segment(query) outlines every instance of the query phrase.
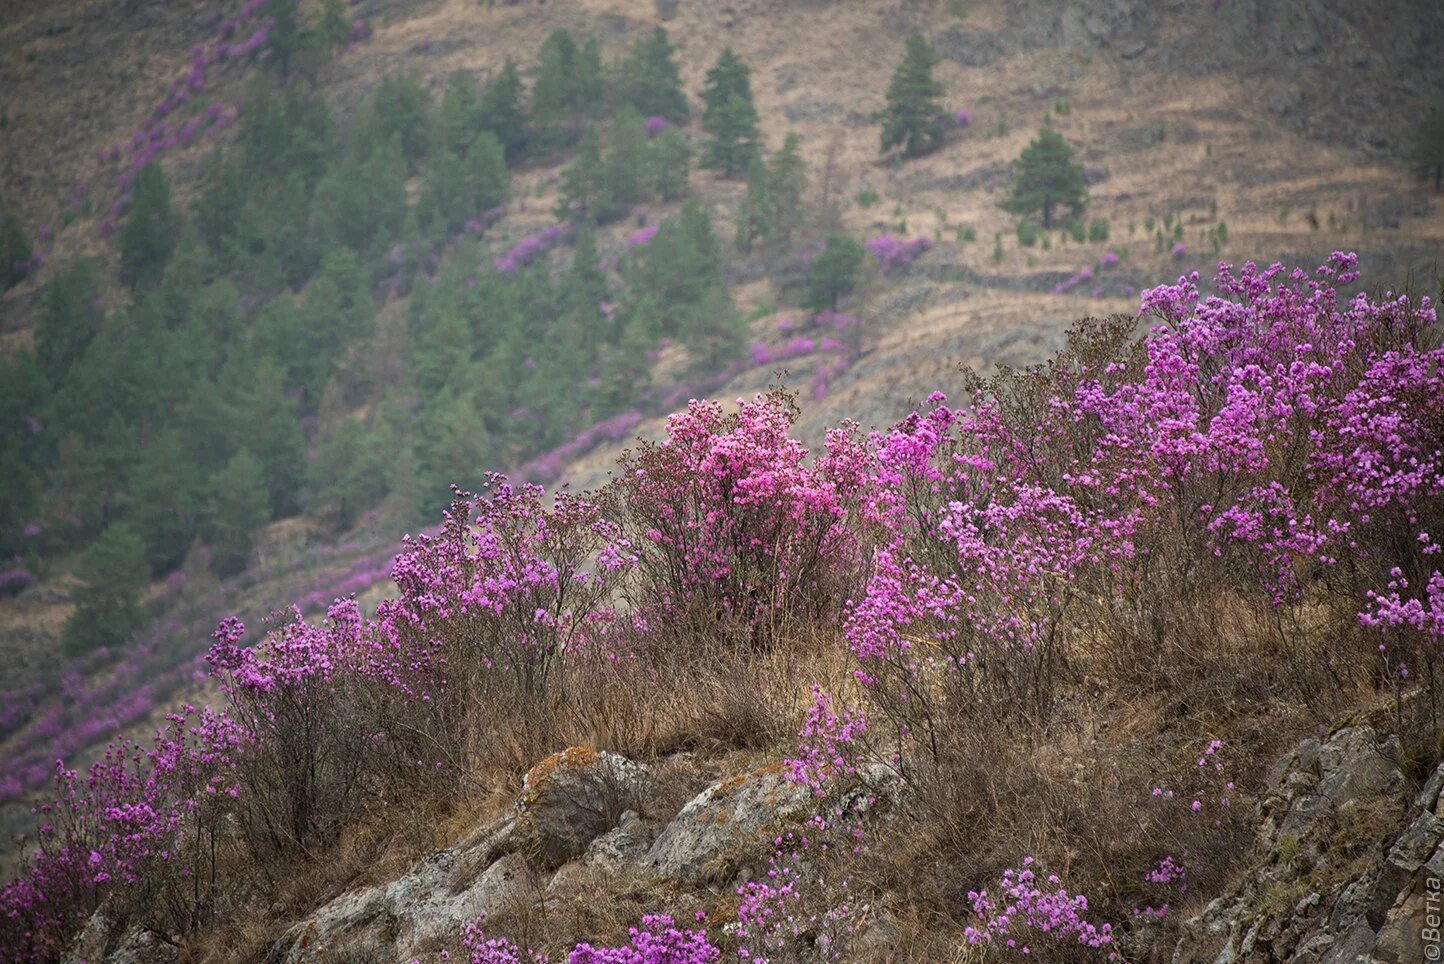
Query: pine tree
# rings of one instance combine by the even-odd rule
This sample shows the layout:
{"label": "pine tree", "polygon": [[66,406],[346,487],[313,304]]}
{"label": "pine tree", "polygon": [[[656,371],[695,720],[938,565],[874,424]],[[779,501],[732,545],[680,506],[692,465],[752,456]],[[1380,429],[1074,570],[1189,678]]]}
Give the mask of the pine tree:
{"label": "pine tree", "polygon": [[88,653],[102,646],[118,646],[126,643],[142,618],[137,597],[147,581],[145,544],[137,533],[124,524],[112,522],[86,550],[77,562],[75,574],[83,584],[73,594],[77,606],[65,624],[62,644],[65,654],[73,656]]}
{"label": "pine tree", "polygon": [[164,172],[156,162],[150,162],[136,176],[131,210],[119,236],[122,273],[133,289],[148,288],[159,280],[174,249],[177,235],[177,219],[170,203],[170,191]]}
{"label": "pine tree", "polygon": [[595,129],[589,129],[580,142],[574,159],[563,174],[560,200],[556,211],[557,217],[576,223],[597,223],[611,216],[614,206],[608,187],[605,167],[602,162],[599,137]]}
{"label": "pine tree", "polygon": [[675,123],[685,122],[690,116],[690,108],[681,89],[680,73],[674,58],[674,50],[664,29],[659,26],[635,46],[632,53],[622,64],[620,84],[624,100],[629,103],[644,117],[661,116]]}
{"label": "pine tree", "polygon": [[603,91],[599,49],[593,37],[580,47],[567,30],[558,28],[544,42],[538,56],[537,76],[532,93],[532,117],[536,125],[551,129],[554,141],[560,128],[579,129],[583,118],[600,103]]}
{"label": "pine tree", "polygon": [[127,481],[126,490],[127,499],[126,522],[143,537],[150,572],[157,577],[177,567],[190,547],[198,527],[205,475],[195,460],[195,447],[173,429],[162,432],[145,445]]}
{"label": "pine tree", "polygon": [[678,200],[686,196],[689,190],[689,175],[692,156],[691,148],[683,134],[674,127],[665,130],[653,138],[646,164],[646,179],[650,191],[664,201]]}
{"label": "pine tree", "polygon": [[1444,185],[1444,106],[1436,106],[1429,111],[1422,120],[1415,136],[1412,148],[1412,161],[1423,177],[1427,179],[1432,179],[1435,192],[1438,193]]}
{"label": "pine tree", "polygon": [[790,131],[785,138],[783,147],[769,160],[767,172],[767,191],[773,207],[773,230],[776,238],[784,243],[788,242],[801,221],[802,207],[807,184],[806,165],[800,153],[801,137]]}
{"label": "pine tree", "polygon": [[25,277],[29,273],[32,251],[19,216],[9,209],[2,209],[0,213],[0,292],[7,290]]}
{"label": "pine tree", "polygon": [[241,448],[230,459],[222,470],[214,474],[209,481],[209,510],[205,523],[206,536],[213,549],[212,565],[216,574],[226,578],[243,570],[258,531],[270,520],[270,499],[262,463],[246,448]]}
{"label": "pine tree", "polygon": [[932,71],[938,60],[927,41],[918,33],[908,39],[904,60],[895,72],[887,92],[880,146],[884,152],[900,145],[905,156],[912,157],[924,154],[938,146],[943,136],[940,100],[944,89],[932,78]]}
{"label": "pine tree", "polygon": [[758,119],[750,86],[750,70],[729,48],[724,50],[717,63],[707,74],[707,84],[702,94],[705,108],[701,124],[711,137],[703,147],[702,166],[722,172],[725,177],[734,177],[746,171],[760,153],[760,138],[757,127]]}
{"label": "pine tree", "polygon": [[1022,215],[1040,213],[1044,229],[1051,228],[1054,208],[1060,204],[1068,207],[1073,217],[1080,216],[1086,203],[1086,191],[1081,167],[1073,162],[1073,151],[1061,134],[1046,125],[1020,156],[1016,166],[1016,177],[1011,194],[1001,205],[1005,210]]}
{"label": "pine tree", "polygon": [[607,150],[603,177],[611,203],[619,213],[645,199],[647,193],[646,176],[650,145],[641,115],[630,105],[625,105],[617,114],[607,132]]}
{"label": "pine tree", "polygon": [[479,104],[478,123],[482,128],[492,133],[502,145],[507,161],[514,161],[524,153],[526,141],[526,119],[523,101],[523,87],[519,72],[514,62],[508,58],[501,71],[487,86]]}
{"label": "pine tree", "polygon": [[44,290],[35,334],[37,359],[40,370],[49,384],[58,388],[71,367],[81,359],[90,343],[100,331],[105,322],[105,314],[100,302],[100,275],[93,261],[84,259],[74,262],[59,273]]}
{"label": "pine tree", "polygon": [[857,271],[864,256],[864,249],[856,240],[846,234],[834,233],[827,238],[824,249],[812,260],[807,277],[808,293],[804,305],[812,311],[837,310],[840,299],[852,293],[855,288]]}
{"label": "pine tree", "polygon": [[437,119],[438,147],[464,155],[478,131],[482,129],[482,113],[475,82],[469,73],[455,70],[449,77]]}
{"label": "pine tree", "polygon": [[385,75],[377,88],[373,100],[374,118],[379,136],[384,140],[398,138],[402,154],[413,164],[426,155],[432,140],[430,108],[430,96],[426,88],[410,72]]}
{"label": "pine tree", "polygon": [[759,160],[754,159],[748,168],[746,189],[737,218],[736,248],[743,252],[749,252],[756,241],[768,237],[775,228],[773,217],[775,208],[769,185],[766,166]]}

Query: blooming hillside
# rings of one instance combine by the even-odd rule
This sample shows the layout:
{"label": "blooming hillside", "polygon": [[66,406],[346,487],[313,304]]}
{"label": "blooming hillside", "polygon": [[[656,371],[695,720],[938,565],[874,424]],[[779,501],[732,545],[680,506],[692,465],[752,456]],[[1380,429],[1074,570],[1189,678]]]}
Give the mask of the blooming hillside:
{"label": "blooming hillside", "polygon": [[[247,960],[316,903],[291,883],[369,864],[400,838],[392,812],[444,817],[558,748],[584,744],[658,762],[741,753],[785,758],[784,772],[817,806],[755,847],[730,888],[689,892],[618,878],[645,916],[580,924],[544,903],[474,923],[434,950],[479,961],[668,962],[866,959],[880,938],[911,959],[945,959],[967,945],[999,959],[1148,959],[1249,860],[1246,822],[1274,748],[1349,708],[1388,698],[1409,751],[1433,768],[1444,626],[1444,353],[1429,300],[1357,293],[1356,258],[1339,253],[1315,271],[1222,266],[1208,295],[1193,275],[1143,293],[1139,316],[1078,325],[1066,350],[1042,367],[966,379],[962,405],[940,394],[885,432],[839,424],[814,456],[791,434],[798,409],[781,390],[726,406],[696,401],[668,420],[665,439],[627,452],[606,487],[580,496],[492,477],[484,494],[458,493],[437,534],[407,540],[391,571],[397,594],[368,617],[343,598],[318,623],[282,613],[268,634],[223,621],[208,657],[220,704],[179,710],[149,748],[119,743],[86,775],[59,766],[36,852],[0,897],[0,945],[13,960],[55,960],[98,908],[185,952]],[[872,926],[884,912],[904,923],[883,939]]]}

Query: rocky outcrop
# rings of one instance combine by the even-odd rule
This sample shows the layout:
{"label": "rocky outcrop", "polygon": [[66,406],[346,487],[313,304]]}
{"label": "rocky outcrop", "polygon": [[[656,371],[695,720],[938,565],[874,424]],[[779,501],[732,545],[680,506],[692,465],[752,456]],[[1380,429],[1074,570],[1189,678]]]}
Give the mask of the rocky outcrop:
{"label": "rocky outcrop", "polygon": [[786,780],[780,764],[774,764],[745,775],[733,777],[709,787],[686,804],[643,857],[646,867],[659,877],[694,884],[722,879],[733,871],[739,862],[769,840],[769,829],[805,818],[815,799],[807,789]]}
{"label": "rocky outcrop", "polygon": [[1187,935],[1175,950],[1174,961],[1254,962],[1291,961],[1325,964],[1419,962],[1432,959],[1425,944],[1432,914],[1436,921],[1444,909],[1439,881],[1444,880],[1444,763],[1434,770],[1421,791],[1410,800],[1399,765],[1402,755],[1397,737],[1381,735],[1369,725],[1344,726],[1325,738],[1306,740],[1275,766],[1259,811],[1258,839],[1262,857],[1231,892],[1212,901],[1199,916],[1188,922]]}
{"label": "rocky outcrop", "polygon": [[[334,899],[288,931],[267,956],[269,964],[298,964],[321,957],[365,959],[367,954],[378,960],[408,960],[434,948],[451,945],[465,924],[482,914],[493,915],[520,902],[534,900],[546,882],[545,875],[534,869],[522,855],[512,852],[493,860],[487,859],[509,840],[514,828],[509,818],[491,829],[476,843],[427,855],[407,875],[383,885],[351,891]],[[480,870],[471,874],[466,868],[479,865]]]}
{"label": "rocky outcrop", "polygon": [[653,780],[651,769],[613,753],[574,747],[546,758],[527,773],[516,805],[515,844],[544,866],[555,867],[581,856],[594,839],[616,826],[624,811],[634,810],[649,793]]}

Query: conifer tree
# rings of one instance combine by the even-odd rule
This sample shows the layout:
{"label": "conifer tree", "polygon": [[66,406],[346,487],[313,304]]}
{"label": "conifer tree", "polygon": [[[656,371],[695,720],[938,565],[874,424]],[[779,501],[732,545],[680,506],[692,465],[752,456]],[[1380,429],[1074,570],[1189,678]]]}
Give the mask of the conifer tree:
{"label": "conifer tree", "polygon": [[105,313],[99,302],[101,278],[93,261],[82,259],[66,267],[46,287],[41,298],[41,306],[35,335],[37,361],[41,372],[52,386],[58,388],[70,368],[81,359],[90,343],[99,333],[105,322]]}
{"label": "conifer tree", "polygon": [[455,71],[449,77],[437,118],[438,145],[441,149],[448,150],[464,155],[476,134],[482,129],[482,113],[475,83],[471,75],[463,71]]}
{"label": "conifer tree", "polygon": [[620,212],[643,200],[647,192],[647,165],[651,146],[640,114],[630,105],[625,105],[617,114],[607,132],[607,149],[604,178],[611,205]]}
{"label": "conifer tree", "polygon": [[608,189],[607,172],[602,161],[599,136],[595,129],[589,129],[582,138],[573,161],[563,174],[561,196],[556,213],[558,217],[576,223],[597,223],[612,215],[613,201]]}
{"label": "conifer tree", "polygon": [[800,222],[804,196],[807,185],[806,165],[800,153],[801,139],[795,132],[788,132],[782,149],[773,155],[768,163],[767,176],[767,191],[773,207],[772,228],[776,237],[784,243],[788,242]]}
{"label": "conifer tree", "polygon": [[1415,136],[1412,148],[1412,160],[1422,177],[1432,180],[1435,192],[1438,193],[1444,185],[1444,106],[1436,106],[1429,111],[1421,121]]}
{"label": "conifer tree", "polygon": [[8,209],[2,209],[0,213],[0,293],[8,289],[25,277],[29,273],[32,250],[26,237],[23,225],[18,215]]}
{"label": "conifer tree", "polygon": [[373,101],[374,118],[381,140],[396,138],[407,161],[413,164],[426,155],[431,142],[430,94],[414,75],[407,73],[387,74],[378,86]]}
{"label": "conifer tree", "polygon": [[702,124],[710,136],[703,149],[702,166],[719,171],[726,177],[734,177],[746,171],[760,153],[760,139],[757,126],[758,118],[750,86],[750,69],[727,47],[707,76],[707,84],[702,94],[705,105]]}
{"label": "conifer tree", "polygon": [[908,38],[904,60],[895,72],[887,92],[880,146],[884,152],[901,146],[904,156],[913,157],[927,153],[939,144],[943,135],[940,101],[943,89],[933,78],[932,71],[938,60],[930,46],[920,33]]}
{"label": "conifer tree", "polygon": [[622,64],[620,84],[624,100],[629,103],[644,117],[660,116],[675,123],[686,121],[690,116],[690,108],[681,89],[680,73],[674,58],[674,50],[664,29],[659,26],[635,46],[632,53]]}
{"label": "conifer tree", "polygon": [[864,249],[856,240],[846,234],[836,233],[828,237],[823,251],[816,255],[811,263],[807,277],[808,293],[804,305],[814,311],[837,310],[840,299],[852,293],[855,288],[857,271],[864,256]]}
{"label": "conifer tree", "polygon": [[1011,195],[1001,203],[1004,209],[1021,215],[1040,214],[1044,229],[1052,227],[1054,208],[1060,205],[1066,206],[1074,218],[1081,214],[1086,203],[1086,191],[1081,167],[1073,162],[1073,151],[1061,134],[1046,125],[1022,152],[1017,162],[1015,179]]}
{"label": "conifer tree", "polygon": [[692,155],[692,150],[685,137],[675,128],[668,128],[653,138],[646,163],[646,178],[649,190],[664,201],[678,200],[686,196],[689,189],[689,174]]}
{"label": "conifer tree", "polygon": [[487,86],[481,98],[478,111],[478,123],[482,128],[491,132],[501,144],[508,162],[516,160],[524,152],[526,139],[526,118],[523,100],[523,87],[519,72],[514,62],[508,58],[501,71]]}
{"label": "conifer tree", "polygon": [[156,162],[150,162],[136,176],[131,210],[119,235],[122,273],[133,289],[148,288],[159,280],[175,247],[177,231],[176,215],[171,207],[169,186],[163,170]]}
{"label": "conifer tree", "polygon": [[579,46],[567,30],[558,27],[544,42],[538,56],[537,76],[532,93],[532,117],[537,124],[554,130],[564,127],[574,130],[579,128],[584,117],[601,102],[603,92],[599,48],[594,38]]}
{"label": "conifer tree", "polygon": [[749,166],[747,174],[746,191],[739,210],[737,221],[736,249],[743,252],[749,252],[756,241],[768,237],[774,229],[773,217],[775,208],[769,185],[766,166],[759,160],[754,159]]}
{"label": "conifer tree", "polygon": [[223,469],[214,474],[209,481],[209,510],[205,525],[206,536],[213,549],[212,566],[217,575],[224,577],[233,575],[243,570],[258,531],[270,520],[270,499],[262,464],[248,449],[242,448],[233,455]]}
{"label": "conifer tree", "polygon": [[138,534],[123,523],[111,523],[81,555],[74,573],[83,584],[73,594],[77,606],[64,626],[62,646],[67,655],[80,655],[102,647],[123,645],[142,619],[137,597],[147,581],[148,570],[145,557],[145,543]]}
{"label": "conifer tree", "polygon": [[146,443],[131,471],[125,487],[127,501],[126,520],[142,537],[146,545],[146,557],[151,574],[158,576],[178,566],[193,542],[199,522],[199,514],[205,483],[205,473],[196,462],[196,446],[189,445],[174,429],[167,429]]}

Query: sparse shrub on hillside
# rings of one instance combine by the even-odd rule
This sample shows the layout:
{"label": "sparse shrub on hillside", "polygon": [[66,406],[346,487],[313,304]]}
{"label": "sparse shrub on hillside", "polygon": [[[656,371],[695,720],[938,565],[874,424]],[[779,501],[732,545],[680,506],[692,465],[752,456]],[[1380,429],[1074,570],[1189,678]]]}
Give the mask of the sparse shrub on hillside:
{"label": "sparse shrub on hillside", "polygon": [[725,177],[734,177],[749,170],[752,163],[760,157],[760,137],[757,126],[758,118],[750,85],[750,68],[727,47],[713,68],[708,71],[702,97],[706,106],[702,118],[702,125],[710,136],[703,149],[701,166],[721,172]]}
{"label": "sparse shrub on hillside", "polygon": [[938,147],[943,135],[943,113],[940,102],[944,89],[933,79],[932,72],[938,61],[928,42],[919,34],[914,34],[907,39],[905,58],[892,78],[886,97],[886,107],[882,116],[881,150],[885,152],[899,146],[905,157],[917,157]]}
{"label": "sparse shrub on hillside", "polygon": [[885,274],[905,267],[932,247],[932,240],[926,237],[904,238],[893,235],[885,234],[874,238],[866,243],[867,249],[874,257]]}
{"label": "sparse shrub on hillside", "polygon": [[1054,210],[1060,205],[1067,207],[1075,219],[1080,215],[1086,203],[1086,192],[1081,169],[1073,160],[1073,151],[1061,135],[1050,127],[1045,126],[1019,157],[1012,192],[1002,205],[1005,209],[1018,214],[1039,214],[1045,229],[1052,227]]}

